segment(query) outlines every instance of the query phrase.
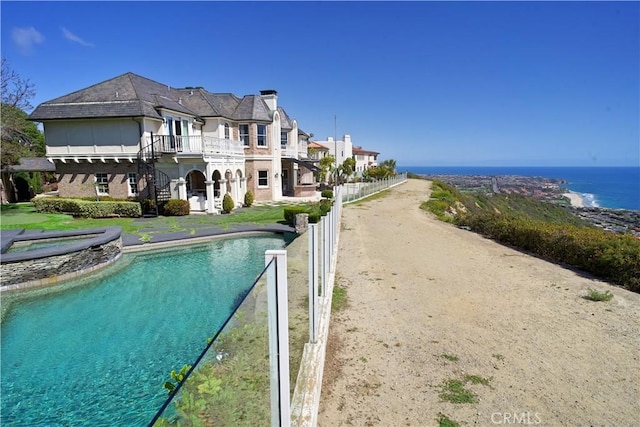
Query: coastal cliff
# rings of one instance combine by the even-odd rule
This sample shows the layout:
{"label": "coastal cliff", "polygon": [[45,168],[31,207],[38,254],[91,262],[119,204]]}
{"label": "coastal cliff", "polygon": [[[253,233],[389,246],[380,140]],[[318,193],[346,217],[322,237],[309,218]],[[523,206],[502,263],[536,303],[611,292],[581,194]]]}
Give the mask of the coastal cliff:
{"label": "coastal cliff", "polygon": [[596,207],[586,207],[579,194],[568,191],[564,186],[566,182],[562,180],[542,177],[533,177],[513,175],[490,176],[484,175],[418,175],[422,178],[430,180],[439,180],[455,187],[462,192],[470,192],[484,194],[489,196],[497,194],[526,196],[542,201],[565,207],[569,212],[595,226],[611,232],[622,234],[631,234],[640,238],[640,211],[634,210],[615,209]]}

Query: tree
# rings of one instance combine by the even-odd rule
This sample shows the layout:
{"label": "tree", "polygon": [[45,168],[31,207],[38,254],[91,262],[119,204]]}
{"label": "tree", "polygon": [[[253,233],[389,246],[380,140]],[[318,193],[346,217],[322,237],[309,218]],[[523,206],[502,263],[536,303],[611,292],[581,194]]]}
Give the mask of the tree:
{"label": "tree", "polygon": [[325,182],[328,174],[332,174],[335,170],[335,157],[332,155],[328,155],[320,159],[319,166],[321,170],[319,174],[320,174],[319,179],[321,182]]}
{"label": "tree", "polygon": [[35,87],[28,79],[24,80],[13,70],[9,66],[7,60],[3,57],[1,73],[1,94],[0,117],[1,131],[2,167],[9,165],[17,164],[20,157],[29,156],[41,156],[45,154],[44,136],[35,123],[28,120],[28,115],[24,110],[32,108],[30,101],[35,94]]}
{"label": "tree", "polygon": [[[4,57],[1,61],[0,90],[0,150],[2,154],[0,158],[2,169],[0,191],[0,199],[3,204],[9,201],[15,201],[17,197],[11,173],[4,170],[7,166],[18,164],[21,157],[34,156],[41,156],[45,154],[45,147],[44,136],[34,122],[28,120],[28,115],[24,110],[32,108],[30,101],[35,94],[35,87],[28,79],[24,80],[13,70],[9,66],[7,61]],[[33,183],[40,182],[41,177],[28,175],[34,179]],[[34,188],[37,192],[40,188]]]}
{"label": "tree", "polygon": [[8,165],[14,165],[18,163],[20,157],[34,156],[36,157],[45,155],[45,142],[43,133],[38,129],[36,124],[28,119],[27,113],[20,109],[3,103],[0,108],[0,119],[2,128],[1,137],[1,148],[2,152],[1,163],[3,168]]}
{"label": "tree", "polygon": [[381,164],[381,168],[385,169],[388,173],[388,176],[395,176],[396,174],[396,161],[392,159],[384,160]]}
{"label": "tree", "polygon": [[6,58],[2,58],[1,63],[1,101],[4,106],[4,104],[23,110],[28,110],[32,108],[30,101],[35,95],[35,85],[28,79],[24,80],[12,69],[10,67]]}
{"label": "tree", "polygon": [[396,161],[392,159],[383,161],[379,166],[374,166],[367,169],[363,174],[363,178],[368,179],[370,178],[378,180],[387,178],[396,175]]}
{"label": "tree", "polygon": [[344,176],[346,181],[348,181],[350,177],[354,174],[355,170],[356,160],[352,157],[350,157],[345,159],[343,163],[339,167],[340,177]]}

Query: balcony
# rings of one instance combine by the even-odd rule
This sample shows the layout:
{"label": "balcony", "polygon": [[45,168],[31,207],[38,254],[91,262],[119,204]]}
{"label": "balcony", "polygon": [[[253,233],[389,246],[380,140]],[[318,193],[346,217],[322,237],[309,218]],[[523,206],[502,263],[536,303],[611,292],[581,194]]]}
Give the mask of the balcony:
{"label": "balcony", "polygon": [[297,150],[293,147],[289,146],[281,146],[281,157],[286,158],[297,158],[298,156]]}
{"label": "balcony", "polygon": [[[153,135],[154,151],[165,154],[202,155],[202,156],[221,155],[244,155],[244,147],[241,141],[235,141],[216,137],[199,135],[189,136]],[[151,137],[146,137],[146,144],[151,144]]]}
{"label": "balcony", "polygon": [[297,148],[293,146],[289,145],[281,145],[281,157],[286,158],[307,158],[308,153],[307,150],[307,142],[303,143],[298,143]]}

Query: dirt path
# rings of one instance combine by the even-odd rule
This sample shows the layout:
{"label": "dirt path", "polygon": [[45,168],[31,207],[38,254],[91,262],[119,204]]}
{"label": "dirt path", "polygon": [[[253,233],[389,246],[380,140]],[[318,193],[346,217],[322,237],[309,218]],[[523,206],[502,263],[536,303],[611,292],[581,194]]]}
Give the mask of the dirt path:
{"label": "dirt path", "polygon": [[[435,426],[440,413],[464,425],[634,426],[640,424],[640,296],[498,244],[440,221],[418,208],[421,201],[427,200],[430,182],[411,179],[383,198],[344,208],[336,283],[346,289],[350,307],[332,317],[319,418],[320,427],[348,425],[402,426]],[[476,403],[451,403],[439,397],[444,381],[457,379],[476,395]],[[609,290],[616,296],[609,302],[594,302],[584,299],[588,289]]]}

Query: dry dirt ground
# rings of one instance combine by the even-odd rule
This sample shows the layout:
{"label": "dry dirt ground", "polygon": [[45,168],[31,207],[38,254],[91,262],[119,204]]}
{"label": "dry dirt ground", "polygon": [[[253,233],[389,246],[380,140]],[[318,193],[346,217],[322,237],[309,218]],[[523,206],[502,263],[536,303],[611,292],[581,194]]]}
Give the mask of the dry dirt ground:
{"label": "dry dirt ground", "polygon": [[[411,179],[382,198],[344,207],[336,283],[347,290],[348,307],[332,317],[318,423],[320,427],[346,426],[434,426],[444,416],[463,425],[640,426],[640,295],[523,253],[438,220],[418,207],[429,197],[430,182]],[[444,383],[460,379],[458,385],[475,394],[475,403],[451,403],[441,396]],[[614,293],[610,302],[593,302],[584,298],[589,288]]]}

